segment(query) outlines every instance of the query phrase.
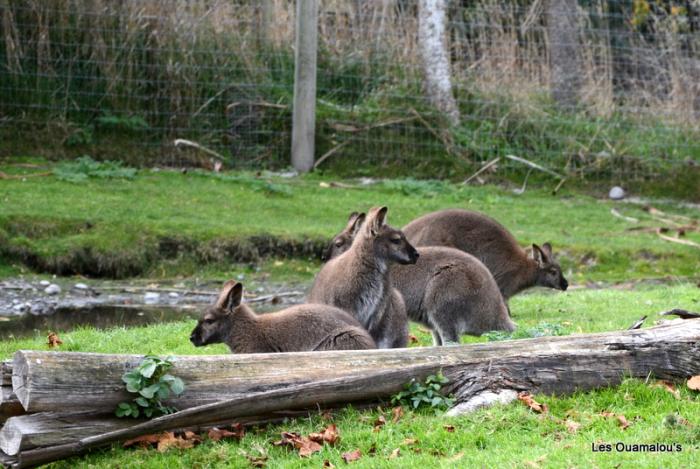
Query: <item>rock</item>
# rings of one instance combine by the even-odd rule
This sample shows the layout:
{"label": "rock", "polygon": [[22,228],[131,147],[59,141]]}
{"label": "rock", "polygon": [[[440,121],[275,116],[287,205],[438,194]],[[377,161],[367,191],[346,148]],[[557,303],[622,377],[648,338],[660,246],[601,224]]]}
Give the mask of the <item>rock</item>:
{"label": "rock", "polygon": [[609,194],[609,198],[613,200],[620,200],[624,198],[626,194],[624,189],[618,186],[615,186],[610,189]]}
{"label": "rock", "polygon": [[49,295],[56,295],[61,292],[61,288],[57,285],[55,284],[51,284],[45,288],[44,292]]}
{"label": "rock", "polygon": [[87,290],[89,289],[88,285],[87,285],[83,283],[76,283],[74,286],[75,289],[82,290]]}
{"label": "rock", "polygon": [[179,294],[176,292],[171,292],[167,295],[171,298],[179,298]]}
{"label": "rock", "polygon": [[160,294],[155,292],[146,292],[144,296],[144,302],[147,304],[153,304],[158,302],[160,298]]}
{"label": "rock", "polygon": [[41,280],[39,283],[40,285],[45,287],[50,285],[50,282],[46,280]]}

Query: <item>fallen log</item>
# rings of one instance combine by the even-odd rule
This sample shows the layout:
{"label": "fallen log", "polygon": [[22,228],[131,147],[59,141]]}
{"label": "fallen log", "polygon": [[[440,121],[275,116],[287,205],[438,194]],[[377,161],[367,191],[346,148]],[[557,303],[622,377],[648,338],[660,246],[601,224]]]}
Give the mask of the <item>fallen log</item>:
{"label": "fallen log", "polygon": [[9,417],[20,415],[25,413],[24,409],[12,389],[12,361],[3,361],[0,365],[0,423],[4,423]]}
{"label": "fallen log", "polygon": [[[556,394],[620,383],[621,375],[642,376],[652,372],[662,379],[680,379],[697,373],[700,362],[692,359],[700,347],[700,320],[688,320],[683,323],[646,329],[498,342],[460,346],[358,351],[174,357],[171,373],[183,379],[186,384],[185,393],[167,403],[181,410],[252,393],[334,378],[393,371],[402,372],[406,381],[416,376],[416,370],[452,372],[460,384],[453,390],[465,400],[469,395],[463,390],[480,388],[526,390]],[[110,414],[119,402],[131,399],[120,379],[123,373],[138,364],[142,357],[135,355],[114,355],[62,352],[17,351],[13,364],[13,390],[27,412],[53,411],[59,409],[63,412],[91,410]]]}

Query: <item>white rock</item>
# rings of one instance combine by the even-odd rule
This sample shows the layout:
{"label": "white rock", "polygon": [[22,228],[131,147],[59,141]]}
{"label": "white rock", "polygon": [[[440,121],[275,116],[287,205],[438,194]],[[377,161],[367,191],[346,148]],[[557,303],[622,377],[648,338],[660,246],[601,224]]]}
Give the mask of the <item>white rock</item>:
{"label": "white rock", "polygon": [[61,288],[57,285],[55,284],[51,284],[45,288],[44,292],[49,295],[56,295],[61,292]]}
{"label": "white rock", "polygon": [[609,198],[613,200],[620,200],[624,198],[626,194],[625,193],[624,189],[618,186],[615,186],[610,189],[609,194]]}
{"label": "white rock", "polygon": [[168,295],[169,297],[174,298],[178,298],[179,296],[180,295],[176,292],[170,292]]}
{"label": "white rock", "polygon": [[89,288],[88,285],[87,285],[83,283],[76,283],[74,286],[75,289],[83,290],[87,290]]}
{"label": "white rock", "polygon": [[50,282],[47,280],[41,280],[39,283],[40,285],[45,287],[50,285]]}
{"label": "white rock", "polygon": [[144,296],[144,302],[147,304],[151,304],[156,303],[158,302],[160,298],[160,294],[155,292],[146,292]]}

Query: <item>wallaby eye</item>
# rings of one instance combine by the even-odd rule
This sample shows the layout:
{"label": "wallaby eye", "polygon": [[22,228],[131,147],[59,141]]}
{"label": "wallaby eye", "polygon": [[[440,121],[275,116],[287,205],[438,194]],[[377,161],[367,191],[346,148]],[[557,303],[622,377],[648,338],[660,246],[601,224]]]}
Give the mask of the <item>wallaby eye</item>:
{"label": "wallaby eye", "polygon": [[341,247],[343,245],[343,241],[341,240],[336,240],[334,243],[336,247]]}
{"label": "wallaby eye", "polygon": [[212,324],[216,321],[213,319],[205,319],[204,322],[206,324]]}
{"label": "wallaby eye", "polygon": [[392,238],[390,241],[394,244],[399,244],[401,242],[401,238]]}

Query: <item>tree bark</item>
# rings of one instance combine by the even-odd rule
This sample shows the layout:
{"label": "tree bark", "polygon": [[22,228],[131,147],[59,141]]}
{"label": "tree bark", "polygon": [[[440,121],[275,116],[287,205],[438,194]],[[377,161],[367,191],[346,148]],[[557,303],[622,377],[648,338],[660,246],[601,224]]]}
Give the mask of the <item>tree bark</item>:
{"label": "tree bark", "polygon": [[12,389],[12,361],[4,361],[0,366],[0,424],[5,422],[10,417],[20,415],[24,413],[24,409]]}
{"label": "tree bark", "polygon": [[419,23],[418,27],[419,51],[425,79],[425,88],[428,96],[433,106],[446,115],[452,125],[458,125],[460,119],[459,110],[452,91],[450,65],[450,61],[446,43],[446,0],[419,0]]}
{"label": "tree bark", "polygon": [[581,65],[579,37],[578,4],[576,0],[547,0],[546,13],[546,25],[549,44],[551,93],[553,99],[561,108],[572,109],[578,104],[583,82],[583,71]]}

